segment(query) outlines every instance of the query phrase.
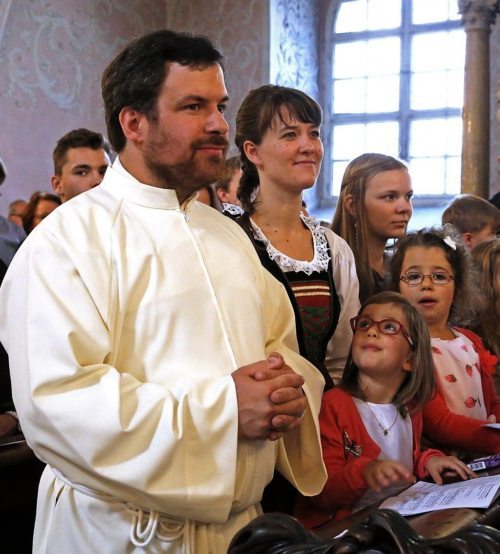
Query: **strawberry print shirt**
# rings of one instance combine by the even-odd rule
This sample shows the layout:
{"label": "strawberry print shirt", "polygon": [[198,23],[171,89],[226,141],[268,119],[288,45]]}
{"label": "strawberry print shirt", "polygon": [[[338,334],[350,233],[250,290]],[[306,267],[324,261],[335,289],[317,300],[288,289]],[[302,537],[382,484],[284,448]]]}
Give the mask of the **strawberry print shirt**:
{"label": "strawberry print shirt", "polygon": [[449,410],[456,414],[467,416],[471,418],[485,420],[488,415],[485,407],[480,370],[479,357],[471,341],[456,329],[452,329],[456,337],[450,340],[444,340],[437,338],[431,338],[433,357],[435,368],[435,377],[437,385]]}

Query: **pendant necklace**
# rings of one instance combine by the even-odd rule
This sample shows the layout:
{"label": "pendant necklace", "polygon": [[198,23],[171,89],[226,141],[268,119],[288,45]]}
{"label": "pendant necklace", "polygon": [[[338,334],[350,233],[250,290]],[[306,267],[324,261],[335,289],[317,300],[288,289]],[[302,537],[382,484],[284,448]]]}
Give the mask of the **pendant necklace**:
{"label": "pendant necklace", "polygon": [[393,427],[398,419],[399,412],[396,408],[396,412],[395,417],[393,421],[389,427],[385,428],[380,422],[377,416],[373,410],[371,408],[367,402],[365,402],[366,407],[367,407],[374,417],[376,421],[377,424],[382,431],[385,437],[386,436],[387,436],[389,432]]}

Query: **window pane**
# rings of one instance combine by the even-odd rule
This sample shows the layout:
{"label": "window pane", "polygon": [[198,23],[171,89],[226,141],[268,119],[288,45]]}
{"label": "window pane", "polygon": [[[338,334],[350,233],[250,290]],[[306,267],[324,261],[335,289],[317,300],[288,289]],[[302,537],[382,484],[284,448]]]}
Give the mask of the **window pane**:
{"label": "window pane", "polygon": [[454,118],[444,118],[440,119],[418,120],[411,123],[410,130],[410,157],[441,156],[446,155],[460,155],[462,142],[462,122],[460,118],[456,117]]}
{"label": "window pane", "polygon": [[360,113],[365,111],[366,107],[366,79],[349,79],[345,80],[337,80],[334,84],[334,101],[333,105],[335,113]]}
{"label": "window pane", "polygon": [[[460,111],[463,106],[465,54],[465,33],[458,27],[459,19],[457,0],[388,0],[340,0],[335,25],[335,33],[345,33],[334,43],[331,86],[333,117],[331,163],[332,175],[331,192],[338,195],[342,175],[348,162],[364,152],[381,152],[397,157],[404,155],[410,165],[416,194],[457,194],[460,189],[460,162],[462,143],[462,122]],[[372,38],[371,30],[392,29],[386,33],[373,33],[387,37]],[[433,23],[439,23],[440,30],[429,30]],[[400,98],[401,93],[409,96]],[[383,117],[391,120],[380,121]]]}
{"label": "window pane", "polygon": [[332,152],[334,160],[349,160],[357,155],[357,152],[361,153],[363,150],[365,132],[364,134],[365,126],[362,124],[352,124],[350,125],[335,125],[333,131],[333,150]]}
{"label": "window pane", "polygon": [[339,33],[354,32],[368,30],[387,29],[399,27],[401,23],[401,0],[351,0],[346,2],[341,2],[335,25],[335,32]]}
{"label": "window pane", "polygon": [[368,0],[368,15],[367,13],[368,21],[367,28],[370,30],[398,28],[401,24],[401,0]]}
{"label": "window pane", "polygon": [[418,194],[444,194],[455,195],[460,193],[461,185],[461,158],[458,156],[440,157],[418,158],[411,159],[409,163],[413,187]]}
{"label": "window pane", "polygon": [[412,74],[410,107],[415,110],[441,108],[448,107],[461,108],[463,104],[464,78],[463,72],[455,70],[444,72],[429,72]]}
{"label": "window pane", "polygon": [[341,2],[336,20],[335,29],[335,33],[353,32],[366,30],[367,26],[367,9],[366,0],[355,0],[357,1]]}
{"label": "window pane", "polygon": [[458,20],[460,16],[458,12],[457,0],[414,0],[412,3],[412,22],[416,24],[427,23],[450,20]]}
{"label": "window pane", "polygon": [[367,101],[366,112],[388,112],[397,111],[399,108],[399,76],[395,76],[393,77],[381,77],[368,79],[367,84]]}
{"label": "window pane", "polygon": [[384,122],[370,123],[366,125],[366,135],[364,152],[378,152],[398,157],[399,131],[399,123],[395,121],[391,122]]}
{"label": "window pane", "polygon": [[456,195],[461,192],[461,157],[457,156],[449,157],[446,162],[446,180],[445,184],[446,190],[446,194]]}
{"label": "window pane", "polygon": [[388,154],[394,156],[398,156],[399,124],[395,121],[388,122],[380,122],[364,124],[335,125],[333,133],[333,160],[350,160],[365,152],[378,152]]}
{"label": "window pane", "polygon": [[333,104],[335,113],[359,113],[390,112],[397,111],[399,107],[399,76],[383,77],[364,79],[357,79],[337,80],[334,84],[334,91]]}
{"label": "window pane", "polygon": [[424,73],[419,73],[412,75],[411,84],[411,98],[410,102],[411,108],[415,110],[424,109],[432,109],[447,105],[446,99],[447,95],[447,84],[446,73],[441,73],[428,72]]}
{"label": "window pane", "polygon": [[337,44],[334,51],[334,61],[333,65],[334,75],[335,78],[340,78],[359,77],[366,76],[366,41],[354,41],[356,42],[343,43]]}
{"label": "window pane", "polygon": [[400,37],[388,37],[388,38],[358,41],[337,44],[334,51],[333,78],[349,78],[367,76],[378,76],[399,74],[400,70]]}
{"label": "window pane", "polygon": [[333,178],[331,188],[331,194],[337,197],[340,193],[341,184],[344,173],[349,161],[339,161],[332,164],[332,176]]}
{"label": "window pane", "polygon": [[409,163],[412,180],[413,189],[418,194],[445,194],[445,162],[444,158],[435,157],[433,158],[424,158],[410,159]]}
{"label": "window pane", "polygon": [[459,30],[424,33],[418,33],[413,36],[411,47],[412,56],[411,63],[411,71],[418,72],[433,70],[456,69],[463,69],[465,61],[465,34],[460,28]]}
{"label": "window pane", "polygon": [[399,74],[400,70],[400,37],[389,37],[387,38],[370,40],[366,41],[366,49],[364,61],[366,69],[366,75],[373,76]]}

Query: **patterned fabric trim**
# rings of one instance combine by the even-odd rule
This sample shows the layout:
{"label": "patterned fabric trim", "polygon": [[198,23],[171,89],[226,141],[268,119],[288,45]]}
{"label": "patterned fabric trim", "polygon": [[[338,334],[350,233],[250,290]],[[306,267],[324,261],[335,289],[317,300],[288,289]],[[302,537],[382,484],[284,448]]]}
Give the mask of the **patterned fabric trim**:
{"label": "patterned fabric trim", "polygon": [[223,202],[222,205],[223,210],[221,211],[229,213],[230,215],[237,216],[241,215],[245,212],[244,211],[240,206],[228,203]]}
{"label": "patterned fabric trim", "polygon": [[330,258],[328,250],[328,245],[325,232],[318,221],[313,217],[308,217],[301,213],[300,216],[303,223],[308,227],[312,234],[314,247],[314,258],[310,261],[297,260],[290,257],[277,250],[271,243],[254,221],[250,218],[254,238],[264,243],[268,254],[271,260],[275,261],[283,272],[303,272],[309,276],[314,272],[327,271]]}

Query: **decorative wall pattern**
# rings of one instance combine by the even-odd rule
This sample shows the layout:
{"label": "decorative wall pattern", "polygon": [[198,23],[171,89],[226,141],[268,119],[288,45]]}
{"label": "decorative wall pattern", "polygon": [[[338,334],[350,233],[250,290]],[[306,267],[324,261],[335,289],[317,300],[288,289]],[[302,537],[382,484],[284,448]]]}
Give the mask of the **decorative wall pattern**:
{"label": "decorative wall pattern", "polygon": [[269,21],[268,2],[262,0],[193,0],[167,0],[167,26],[174,30],[206,35],[222,50],[226,58],[225,64],[226,82],[230,98],[226,115],[231,128],[231,155],[237,152],[234,142],[234,120],[239,105],[249,90],[269,81],[269,63],[268,59],[269,43]]}
{"label": "decorative wall pattern", "polygon": [[302,90],[314,98],[319,100],[318,65],[318,39],[319,5],[317,0],[274,0],[272,4],[271,21],[271,51],[273,72],[270,79],[277,84],[297,88]]}
{"label": "decorative wall pattern", "polygon": [[0,213],[5,214],[9,202],[16,198],[27,198],[35,190],[50,190],[50,177],[52,173],[51,153],[58,138],[71,129],[83,126],[98,131],[105,132],[100,91],[100,79],[103,69],[128,41],[138,35],[163,27],[166,19],[165,0],[81,0],[69,2],[64,0],[0,0],[0,120],[2,131],[0,135],[0,157],[4,160],[8,174],[0,200]]}

